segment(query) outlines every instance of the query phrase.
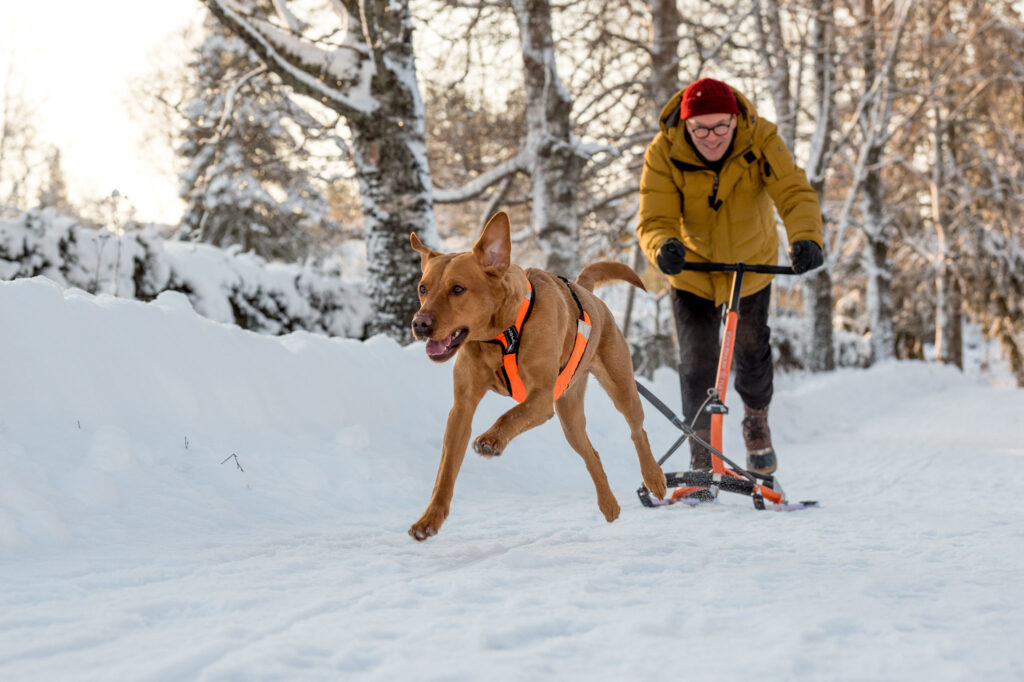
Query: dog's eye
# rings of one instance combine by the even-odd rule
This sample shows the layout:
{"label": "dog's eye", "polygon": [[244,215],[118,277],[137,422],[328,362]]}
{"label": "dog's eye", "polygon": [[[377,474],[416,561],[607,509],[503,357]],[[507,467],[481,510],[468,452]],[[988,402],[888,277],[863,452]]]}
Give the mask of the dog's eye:
{"label": "dog's eye", "polygon": [[452,295],[457,296],[461,295],[465,292],[465,288],[460,285],[454,285],[451,289]]}
{"label": "dog's eye", "polygon": [[422,296],[426,295],[427,291],[427,287],[425,285],[421,284],[419,287],[419,294]]}

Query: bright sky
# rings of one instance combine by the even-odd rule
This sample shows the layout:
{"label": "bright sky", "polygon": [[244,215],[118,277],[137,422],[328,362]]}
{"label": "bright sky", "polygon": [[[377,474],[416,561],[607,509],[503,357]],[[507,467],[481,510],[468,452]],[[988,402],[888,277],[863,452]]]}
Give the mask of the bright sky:
{"label": "bright sky", "polygon": [[93,0],[87,3],[76,0],[1,0],[3,21],[0,30],[0,66],[5,70],[13,56],[14,66],[13,80],[40,115],[36,123],[39,140],[57,145],[63,153],[62,159],[72,200],[105,196],[116,189],[138,208],[137,219],[177,223],[183,207],[178,199],[170,148],[165,153],[142,145],[142,122],[132,119],[124,104],[131,96],[131,81],[154,70],[154,52],[193,21],[201,21],[206,10],[199,0]]}

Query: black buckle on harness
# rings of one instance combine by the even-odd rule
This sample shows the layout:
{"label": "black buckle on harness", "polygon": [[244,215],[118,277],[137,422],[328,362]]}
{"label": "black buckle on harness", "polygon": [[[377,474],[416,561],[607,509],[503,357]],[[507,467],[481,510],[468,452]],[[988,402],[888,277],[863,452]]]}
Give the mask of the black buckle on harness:
{"label": "black buckle on harness", "polygon": [[503,333],[505,338],[505,347],[503,351],[503,355],[507,355],[516,353],[520,337],[517,330],[514,326],[505,329]]}

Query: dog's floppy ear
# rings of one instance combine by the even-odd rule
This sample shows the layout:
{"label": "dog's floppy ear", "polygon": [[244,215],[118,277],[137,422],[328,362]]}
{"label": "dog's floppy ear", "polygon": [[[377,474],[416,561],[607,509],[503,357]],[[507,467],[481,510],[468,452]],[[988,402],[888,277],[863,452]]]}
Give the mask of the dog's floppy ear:
{"label": "dog's floppy ear", "polygon": [[500,211],[489,220],[473,249],[473,254],[485,271],[499,275],[504,273],[509,267],[511,246],[510,233],[510,222],[508,214]]}
{"label": "dog's floppy ear", "polygon": [[410,234],[410,241],[412,248],[421,254],[421,269],[425,268],[427,262],[432,258],[442,254],[429,248],[422,243],[414,232]]}

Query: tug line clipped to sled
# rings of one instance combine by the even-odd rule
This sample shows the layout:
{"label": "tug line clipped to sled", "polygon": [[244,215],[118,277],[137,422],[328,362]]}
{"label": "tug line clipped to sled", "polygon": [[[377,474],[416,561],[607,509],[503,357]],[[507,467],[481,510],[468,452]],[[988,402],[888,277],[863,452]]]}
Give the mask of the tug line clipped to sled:
{"label": "tug line clipped to sled", "polygon": [[675,489],[667,499],[659,500],[651,495],[649,490],[643,484],[637,491],[641,504],[649,507],[664,506],[680,502],[691,504],[713,501],[719,491],[729,492],[751,496],[755,507],[762,510],[790,511],[820,506],[817,501],[789,502],[774,476],[752,473],[739,466],[697,435],[694,429],[685,423],[642,383],[636,382],[638,392],[684,433],[660,460],[658,464],[663,464],[668,458],[688,437],[712,452],[714,465],[711,471],[666,472],[666,481],[669,489]]}

